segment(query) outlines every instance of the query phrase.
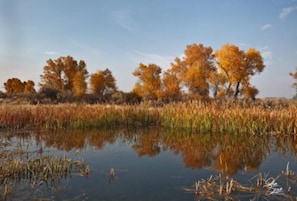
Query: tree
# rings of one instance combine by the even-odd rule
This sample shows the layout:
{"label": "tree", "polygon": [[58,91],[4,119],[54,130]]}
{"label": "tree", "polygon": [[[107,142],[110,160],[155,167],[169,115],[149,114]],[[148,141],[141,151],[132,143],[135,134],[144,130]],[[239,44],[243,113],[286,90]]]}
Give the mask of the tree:
{"label": "tree", "polygon": [[255,99],[256,95],[260,92],[259,91],[256,87],[252,86],[244,86],[241,91],[241,96],[242,94],[244,98],[247,99],[252,98],[250,99],[255,100],[256,98]]}
{"label": "tree", "polygon": [[178,78],[176,73],[171,70],[173,69],[168,69],[168,70],[164,72],[162,80],[162,91],[160,95],[162,100],[168,101],[172,101],[179,100],[181,97],[180,82]]}
{"label": "tree", "polygon": [[27,80],[29,81],[24,82],[24,93],[35,93],[36,92],[35,87],[34,89],[35,83],[31,80]]}
{"label": "tree", "polygon": [[262,72],[265,67],[261,54],[256,49],[252,48],[249,49],[245,52],[241,50],[235,45],[224,44],[221,49],[215,52],[215,56],[217,60],[218,68],[220,74],[226,81],[227,85],[225,94],[232,95],[237,98],[242,88],[250,86],[250,77],[256,73]]}
{"label": "tree", "polygon": [[116,82],[115,78],[113,76],[111,71],[108,68],[103,71],[98,71],[98,72],[91,75],[90,82],[91,92],[98,95],[102,97],[110,96],[111,95],[117,91]]}
{"label": "tree", "polygon": [[213,92],[213,97],[224,96],[225,93],[223,88],[222,87],[227,81],[225,76],[222,75],[224,74],[219,73],[217,69],[216,71],[212,71],[209,75],[209,79],[210,87]]}
{"label": "tree", "polygon": [[7,94],[12,95],[10,94],[27,93],[34,93],[36,92],[34,88],[35,83],[31,80],[30,80],[23,82],[20,79],[16,78],[9,78],[4,84],[5,89]]}
{"label": "tree", "polygon": [[172,70],[176,72],[180,81],[181,81],[183,87],[186,87],[191,94],[200,96],[204,97],[209,95],[209,91],[210,87],[209,83],[209,79],[211,72],[215,71],[216,69],[214,65],[214,56],[213,51],[211,47],[205,47],[201,44],[197,45],[197,44],[187,46],[184,52],[184,57],[181,59],[177,57],[172,65]]}
{"label": "tree", "polygon": [[73,77],[73,87],[74,95],[80,97],[85,95],[86,94],[87,84],[87,83],[85,79],[85,75],[83,71],[79,71],[75,73],[77,74]]}
{"label": "tree", "polygon": [[16,78],[11,78],[7,80],[4,84],[5,90],[6,90],[6,94],[10,94],[23,93],[24,91],[24,87],[25,85],[20,79]]}
{"label": "tree", "polygon": [[296,81],[293,83],[293,87],[296,89],[296,93],[295,97],[297,97],[297,66],[296,68],[296,72],[294,73],[290,72],[289,75]]}
{"label": "tree", "polygon": [[154,64],[145,65],[141,63],[140,63],[138,67],[133,73],[133,75],[139,78],[138,82],[135,85],[133,91],[143,98],[145,100],[157,100],[158,98],[158,94],[160,93],[161,85],[161,80],[160,75],[162,70],[161,69],[158,65]]}
{"label": "tree", "polygon": [[[86,69],[86,63],[82,60],[79,61],[79,63],[70,56],[66,56],[68,57],[59,57],[58,59],[54,60],[51,59],[47,60],[47,65],[43,67],[44,72],[43,73],[40,77],[41,77],[41,81],[39,84],[41,88],[49,88],[56,89],[60,92],[63,92],[68,90],[74,92],[74,79],[78,72],[81,72],[81,78],[82,78],[86,79],[88,75],[88,71]],[[80,89],[81,92],[84,89]]]}

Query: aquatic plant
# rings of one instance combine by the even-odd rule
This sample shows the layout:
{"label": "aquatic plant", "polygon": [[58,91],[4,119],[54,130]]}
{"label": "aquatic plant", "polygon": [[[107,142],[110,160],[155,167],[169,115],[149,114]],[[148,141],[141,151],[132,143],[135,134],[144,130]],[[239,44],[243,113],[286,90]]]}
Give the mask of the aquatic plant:
{"label": "aquatic plant", "polygon": [[[75,174],[83,176],[87,176],[89,173],[89,167],[85,164],[84,160],[75,160],[68,158],[65,156],[59,158],[55,156],[46,155],[48,156],[34,157],[36,158],[31,157],[26,160],[20,158],[16,159],[12,159],[4,157],[1,158],[1,162],[0,179],[2,181],[0,187],[2,187],[2,195],[5,197],[10,194],[12,194],[13,188],[15,181],[22,181],[30,184],[31,188],[35,188],[43,183],[54,183],[63,179],[68,179],[71,175]],[[12,156],[13,152],[9,154]]]}
{"label": "aquatic plant", "polygon": [[[194,183],[194,185],[190,187],[183,187],[182,189],[186,192],[194,193],[199,199],[216,200],[239,200],[243,197],[249,197],[253,200],[257,199],[262,198],[266,200],[293,200],[297,199],[297,196],[290,193],[291,189],[291,184],[296,185],[296,181],[297,177],[293,171],[289,170],[289,163],[288,163],[285,171],[282,171],[282,173],[276,177],[269,177],[269,175],[260,173],[256,175],[250,179],[250,185],[245,185],[241,184],[235,179],[228,176],[224,176],[220,174],[216,176],[211,175],[208,179],[202,179]],[[281,176],[288,178],[290,179],[286,181],[286,186],[283,187],[277,182]]]}

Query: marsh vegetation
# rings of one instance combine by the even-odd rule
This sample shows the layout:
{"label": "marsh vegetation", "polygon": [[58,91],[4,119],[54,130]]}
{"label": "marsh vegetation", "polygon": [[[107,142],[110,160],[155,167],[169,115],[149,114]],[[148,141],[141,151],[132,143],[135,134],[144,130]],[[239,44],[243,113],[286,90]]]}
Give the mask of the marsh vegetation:
{"label": "marsh vegetation", "polygon": [[[11,102],[0,105],[0,121],[1,135],[0,150],[1,167],[0,176],[2,197],[8,200],[18,199],[23,197],[41,199],[46,198],[51,200],[70,199],[105,198],[109,196],[115,199],[142,199],[149,195],[156,200],[160,199],[158,188],[168,193],[167,198],[189,199],[190,194],[184,192],[191,192],[200,199],[253,199],[264,200],[274,196],[289,200],[296,199],[297,191],[295,171],[297,147],[297,104],[292,100],[260,100],[254,101],[226,100],[206,100],[163,104],[156,102],[146,102],[130,105],[71,103],[43,105],[17,104]],[[105,190],[99,198],[93,189],[94,184]],[[129,184],[140,191],[137,198],[131,195]],[[274,163],[275,160],[279,162],[276,166],[263,166],[263,162]],[[114,185],[118,192],[112,191],[108,185]],[[289,161],[292,168],[284,170]],[[274,154],[280,154],[282,158],[275,158]],[[157,159],[165,154],[162,162]],[[264,188],[265,184],[276,188]],[[75,184],[84,182],[85,187]],[[109,153],[103,151],[110,146]],[[142,163],[134,165],[140,158]],[[197,179],[196,171],[202,175]],[[80,191],[74,194],[73,188]],[[137,184],[144,185],[142,190]],[[152,189],[151,195],[146,188]],[[121,188],[123,182],[128,185]],[[163,165],[165,160],[169,165]],[[152,160],[152,164],[147,163]]]}
{"label": "marsh vegetation", "polygon": [[198,102],[174,103],[157,106],[153,104],[145,103],[137,105],[115,105],[97,104],[93,105],[85,104],[69,104],[47,105],[15,105],[5,104],[0,105],[0,127],[13,129],[28,128],[39,128],[54,129],[77,128],[81,129],[100,128],[144,128],[157,127],[165,130],[178,131],[182,130],[192,132],[201,133],[225,133],[234,134],[238,133],[294,135],[297,134],[297,106],[296,101],[279,102],[275,103],[271,102],[248,102],[232,101],[228,102],[214,101],[210,102],[196,101]]}

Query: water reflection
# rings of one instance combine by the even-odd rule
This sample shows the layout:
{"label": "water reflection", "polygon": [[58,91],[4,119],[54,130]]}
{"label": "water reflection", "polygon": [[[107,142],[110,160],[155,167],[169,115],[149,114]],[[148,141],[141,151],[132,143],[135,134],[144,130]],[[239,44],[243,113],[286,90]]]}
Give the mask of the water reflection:
{"label": "water reflection", "polygon": [[[88,194],[80,193],[79,196],[92,196],[97,199],[98,189],[93,188],[100,186],[102,198],[108,198],[110,193],[119,198],[124,195],[129,201],[134,196],[143,200],[143,196],[159,195],[161,200],[166,196],[171,200],[178,197],[176,188],[181,186],[181,180],[189,186],[199,179],[207,177],[215,172],[225,175],[238,175],[238,171],[253,172],[253,176],[260,169],[263,162],[276,153],[286,159],[292,156],[296,159],[297,145],[297,136],[283,136],[236,134],[208,134],[176,132],[176,133],[162,131],[158,129],[152,128],[144,130],[73,130],[51,131],[22,131],[14,132],[10,131],[0,132],[0,149],[4,160],[8,152],[14,150],[23,150],[19,155],[26,154],[27,158],[35,155],[39,157],[52,154],[56,154],[62,156],[66,153],[78,158],[85,155],[90,162],[90,174],[87,178],[71,177],[71,188],[76,192],[81,189],[82,182],[86,185]],[[44,185],[42,191],[46,192],[51,189],[55,189],[55,192],[61,191],[62,193],[56,195],[63,199],[70,199],[62,191],[69,188],[70,184],[68,180],[62,185],[51,188]],[[285,165],[279,168],[274,176],[280,173],[285,167]],[[85,151],[84,155],[79,154],[78,150]],[[87,151],[95,150],[93,155]],[[189,173],[183,169],[194,170]],[[202,178],[197,178],[197,171]],[[171,189],[163,187],[171,185]],[[29,192],[27,197],[33,196]],[[153,200],[149,196],[146,200]],[[274,161],[277,166],[279,161]],[[78,195],[70,195],[74,197]]]}
{"label": "water reflection", "polygon": [[[24,141],[29,138],[34,138],[37,146],[43,142],[45,147],[49,148],[53,147],[59,150],[68,152],[72,150],[78,150],[83,149],[87,144],[98,149],[102,149],[107,143],[112,144],[118,141],[129,143],[131,147],[140,157],[144,156],[153,157],[159,154],[163,151],[169,150],[175,155],[181,154],[185,166],[194,169],[211,168],[224,174],[235,175],[239,170],[254,171],[258,169],[262,162],[269,155],[273,152],[278,152],[281,156],[286,157],[293,154],[295,157],[297,150],[297,140],[296,136],[277,136],[263,135],[235,134],[233,135],[225,134],[173,133],[161,131],[157,129],[148,129],[146,130],[67,130],[49,132],[47,131],[36,131],[29,133],[23,132],[17,133],[17,138]],[[6,139],[1,141],[9,141],[12,136],[11,132],[9,135],[5,135]]]}

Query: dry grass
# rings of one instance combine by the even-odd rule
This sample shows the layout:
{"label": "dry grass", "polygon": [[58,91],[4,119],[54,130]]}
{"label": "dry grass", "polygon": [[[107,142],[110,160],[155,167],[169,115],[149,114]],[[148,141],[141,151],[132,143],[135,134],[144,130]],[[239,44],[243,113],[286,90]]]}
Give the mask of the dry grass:
{"label": "dry grass", "polygon": [[[270,177],[266,174],[259,173],[251,179],[249,185],[242,185],[232,177],[219,175],[215,177],[211,175],[208,179],[203,179],[198,181],[190,188],[186,187],[182,189],[187,192],[193,193],[200,199],[205,200],[239,200],[243,197],[248,197],[252,200],[295,200],[297,199],[296,195],[291,194],[291,186],[296,184],[296,177],[295,172],[289,169],[289,163],[288,163],[285,171],[276,177]],[[285,186],[281,186],[277,183],[280,177],[284,177],[287,182]]]}
{"label": "dry grass", "polygon": [[54,156],[44,156],[32,158],[26,158],[26,157],[14,159],[14,155],[19,155],[19,153],[10,152],[9,154],[5,156],[2,154],[0,159],[1,159],[0,179],[1,183],[0,187],[2,187],[0,191],[5,199],[7,195],[14,194],[14,186],[16,182],[23,180],[23,182],[30,184],[31,188],[39,187],[43,183],[49,184],[49,186],[63,179],[68,180],[72,174],[77,174],[83,176],[87,176],[89,173],[89,167],[85,164],[84,160],[73,160],[69,158],[63,157],[59,158]]}
{"label": "dry grass", "polygon": [[297,102],[272,104],[268,102],[261,102],[256,104],[236,102],[223,103],[215,102],[206,103],[204,102],[196,102],[194,103],[173,103],[160,107],[156,107],[149,104],[133,105],[98,105],[76,104],[44,105],[0,105],[0,128],[10,128],[14,129],[25,128],[42,128],[53,129],[76,128],[94,128],[137,127],[141,127],[145,128],[154,126],[169,130],[183,130],[195,132],[221,132],[233,134],[239,133],[262,134],[270,133],[273,134],[297,134]]}

